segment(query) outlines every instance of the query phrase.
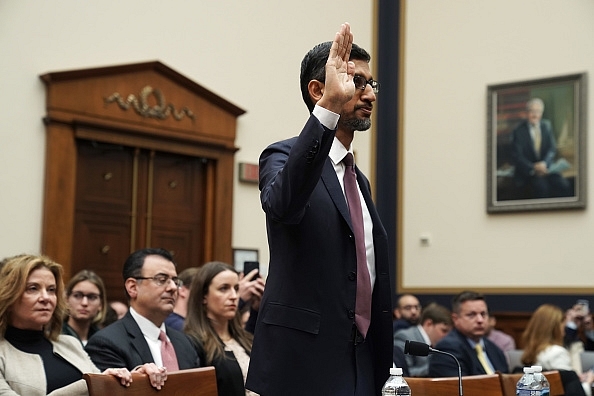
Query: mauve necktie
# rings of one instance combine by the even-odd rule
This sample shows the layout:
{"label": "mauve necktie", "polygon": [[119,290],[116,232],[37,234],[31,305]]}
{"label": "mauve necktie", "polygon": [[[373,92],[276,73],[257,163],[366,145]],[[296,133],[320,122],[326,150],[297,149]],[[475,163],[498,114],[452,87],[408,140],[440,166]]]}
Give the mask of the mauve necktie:
{"label": "mauve necktie", "polygon": [[371,285],[369,271],[367,265],[364,227],[361,203],[357,186],[353,157],[352,153],[347,153],[343,160],[345,167],[345,172],[343,182],[351,219],[355,239],[357,263],[357,284],[355,314],[355,322],[360,333],[365,337],[370,324],[371,312]]}
{"label": "mauve necktie", "polygon": [[165,332],[161,330],[159,335],[159,339],[161,342],[161,354],[163,366],[166,367],[168,372],[173,371],[179,370],[176,354],[173,346],[167,338]]}

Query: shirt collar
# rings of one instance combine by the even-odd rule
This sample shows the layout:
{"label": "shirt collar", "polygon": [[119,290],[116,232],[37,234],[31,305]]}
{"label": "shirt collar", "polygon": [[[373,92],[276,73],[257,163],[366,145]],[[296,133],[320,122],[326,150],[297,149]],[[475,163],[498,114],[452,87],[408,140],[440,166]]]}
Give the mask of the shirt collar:
{"label": "shirt collar", "polygon": [[144,336],[151,340],[156,341],[158,340],[159,336],[161,330],[166,332],[166,328],[163,322],[159,328],[152,322],[140,314],[131,307],[130,306],[130,311],[131,315],[137,323],[140,329]]}
{"label": "shirt collar", "polygon": [[332,161],[334,165],[339,165],[348,152],[352,152],[352,146],[347,150],[335,136],[329,153],[329,156]]}

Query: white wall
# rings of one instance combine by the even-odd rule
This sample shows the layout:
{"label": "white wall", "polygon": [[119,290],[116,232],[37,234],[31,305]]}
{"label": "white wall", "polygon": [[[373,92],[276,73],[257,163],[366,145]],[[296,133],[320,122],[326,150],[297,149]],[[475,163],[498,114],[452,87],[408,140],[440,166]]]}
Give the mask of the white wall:
{"label": "white wall", "polygon": [[[298,1],[242,0],[195,1],[115,0],[91,1],[69,0],[40,1],[34,0],[1,0],[0,5],[0,160],[0,257],[25,252],[38,252],[40,248],[44,167],[45,133],[42,118],[45,114],[45,88],[38,76],[50,72],[158,60],[247,111],[239,118],[236,162],[257,163],[260,151],[271,142],[298,134],[308,115],[299,91],[299,65],[304,54],[318,42],[331,40],[342,22],[350,22],[358,44],[373,53],[373,0],[350,2],[335,0],[302,0]],[[256,185],[239,183],[236,178],[233,212],[233,247],[259,248],[261,261],[265,266],[268,261],[265,222]],[[369,132],[357,138],[355,144],[361,166],[368,174],[370,169],[370,138]]]}
{"label": "white wall", "polygon": [[[486,214],[486,91],[488,85],[594,71],[594,2],[590,0],[447,0],[411,0],[406,3],[404,126],[402,287],[411,290],[436,289],[533,287],[544,292],[556,292],[555,288],[582,287],[591,294],[594,277],[594,250],[591,239],[594,234],[594,217],[592,210],[540,212],[490,215]],[[419,237],[426,232],[432,236],[430,246],[422,247]],[[587,169],[589,175],[594,175],[594,162],[590,159]],[[592,134],[594,117],[589,117],[587,129]],[[592,114],[593,102],[590,98],[586,113]],[[591,83],[586,96],[593,98]],[[592,138],[586,151],[591,156]]]}

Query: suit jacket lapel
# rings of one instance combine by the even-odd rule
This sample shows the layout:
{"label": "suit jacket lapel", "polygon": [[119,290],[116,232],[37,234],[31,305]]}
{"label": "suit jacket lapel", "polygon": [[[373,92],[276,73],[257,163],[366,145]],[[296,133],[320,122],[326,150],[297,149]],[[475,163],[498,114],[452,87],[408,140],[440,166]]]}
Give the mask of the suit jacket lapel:
{"label": "suit jacket lapel", "polygon": [[321,179],[326,187],[330,197],[334,203],[337,209],[352,230],[352,226],[347,204],[346,199],[335,171],[331,159],[328,157],[325,162],[323,170],[322,169]]}
{"label": "suit jacket lapel", "polygon": [[129,336],[131,345],[133,347],[144,362],[155,362],[149,347],[138,325],[129,312],[122,320],[124,320],[124,326]]}

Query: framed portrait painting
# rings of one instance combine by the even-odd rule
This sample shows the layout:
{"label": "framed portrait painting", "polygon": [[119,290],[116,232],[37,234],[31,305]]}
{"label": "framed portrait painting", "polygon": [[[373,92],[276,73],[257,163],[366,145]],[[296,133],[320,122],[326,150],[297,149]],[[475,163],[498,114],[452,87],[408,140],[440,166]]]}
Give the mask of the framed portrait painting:
{"label": "framed portrait painting", "polygon": [[488,86],[487,137],[487,213],[562,209],[584,209],[586,205],[586,73]]}

